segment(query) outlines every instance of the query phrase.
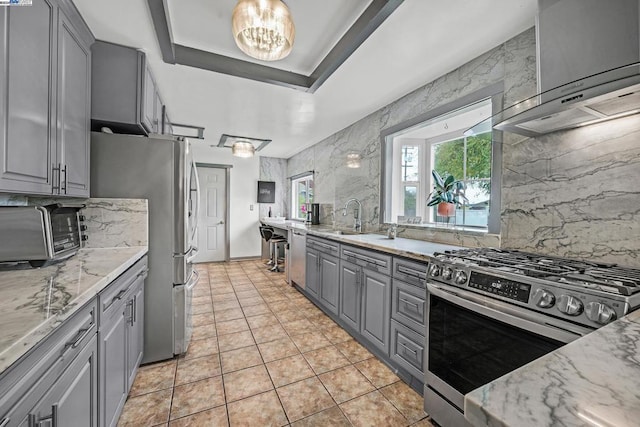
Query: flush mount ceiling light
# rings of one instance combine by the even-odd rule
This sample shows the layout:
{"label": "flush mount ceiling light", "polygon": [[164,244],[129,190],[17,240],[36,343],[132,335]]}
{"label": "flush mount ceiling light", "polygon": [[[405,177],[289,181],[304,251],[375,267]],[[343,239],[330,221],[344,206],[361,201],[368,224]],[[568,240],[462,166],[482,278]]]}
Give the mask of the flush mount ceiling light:
{"label": "flush mount ceiling light", "polygon": [[255,152],[255,147],[249,142],[243,142],[241,141],[233,143],[232,148],[232,154],[237,157],[245,158],[249,158],[254,156]]}
{"label": "flush mount ceiling light", "polygon": [[226,147],[231,149],[234,156],[245,158],[254,157],[255,152],[259,151],[269,144],[272,140],[268,139],[262,139],[240,136],[226,134],[222,134],[217,147]]}
{"label": "flush mount ceiling light", "polygon": [[346,164],[348,168],[360,168],[361,166],[361,157],[359,154],[355,153],[351,153],[347,154],[347,162]]}
{"label": "flush mount ceiling light", "polygon": [[232,28],[234,40],[239,48],[246,54],[254,58],[265,61],[274,61],[285,58],[291,51],[295,36],[295,28],[290,11],[284,2],[280,0],[239,0],[232,13]]}

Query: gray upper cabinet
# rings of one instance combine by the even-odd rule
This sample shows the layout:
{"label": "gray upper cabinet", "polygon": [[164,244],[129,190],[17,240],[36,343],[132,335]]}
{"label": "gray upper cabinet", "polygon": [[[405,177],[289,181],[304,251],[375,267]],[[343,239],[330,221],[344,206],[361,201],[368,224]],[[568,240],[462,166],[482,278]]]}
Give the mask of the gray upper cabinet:
{"label": "gray upper cabinet", "polygon": [[54,160],[55,114],[52,109],[55,98],[55,65],[54,60],[56,52],[56,23],[57,9],[50,0],[37,0],[29,7],[0,7],[0,64],[1,72],[0,97],[3,101],[0,105],[0,191],[51,194],[52,189],[52,164]]}
{"label": "gray upper cabinet", "polygon": [[58,92],[57,103],[58,121],[57,137],[58,155],[61,178],[60,192],[66,195],[82,197],[89,197],[90,130],[91,82],[91,55],[90,46],[85,43],[79,31],[75,29],[62,8],[59,13],[58,26]]}
{"label": "gray upper cabinet", "polygon": [[89,196],[89,166],[90,48],[94,38],[70,0],[36,0],[31,7],[1,8],[0,13],[0,99],[6,100],[0,107],[0,191],[49,195]]}
{"label": "gray upper cabinet", "polygon": [[162,107],[158,88],[144,52],[129,47],[101,41],[97,41],[92,47],[92,88],[91,129],[98,132],[102,127],[110,127],[113,131],[122,133],[146,135],[153,133],[161,133],[162,113]]}

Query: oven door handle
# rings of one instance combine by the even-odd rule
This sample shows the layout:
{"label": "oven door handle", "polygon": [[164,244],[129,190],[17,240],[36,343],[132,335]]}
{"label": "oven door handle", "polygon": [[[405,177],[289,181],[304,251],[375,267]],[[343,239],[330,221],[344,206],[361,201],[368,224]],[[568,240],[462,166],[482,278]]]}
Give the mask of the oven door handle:
{"label": "oven door handle", "polygon": [[533,312],[529,313],[502,302],[494,300],[462,290],[451,291],[431,282],[427,282],[428,294],[439,297],[464,308],[499,321],[567,344],[587,334],[593,330]]}

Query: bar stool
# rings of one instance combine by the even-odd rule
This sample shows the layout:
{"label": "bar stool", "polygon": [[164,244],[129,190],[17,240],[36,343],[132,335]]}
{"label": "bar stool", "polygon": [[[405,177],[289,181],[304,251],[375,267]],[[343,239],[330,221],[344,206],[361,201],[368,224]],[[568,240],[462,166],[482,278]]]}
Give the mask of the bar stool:
{"label": "bar stool", "polygon": [[287,240],[284,236],[276,234],[273,228],[268,226],[260,226],[260,232],[263,239],[270,244],[270,251],[271,259],[267,265],[272,265],[271,271],[278,272],[282,271],[278,265],[279,257],[279,244],[286,244]]}

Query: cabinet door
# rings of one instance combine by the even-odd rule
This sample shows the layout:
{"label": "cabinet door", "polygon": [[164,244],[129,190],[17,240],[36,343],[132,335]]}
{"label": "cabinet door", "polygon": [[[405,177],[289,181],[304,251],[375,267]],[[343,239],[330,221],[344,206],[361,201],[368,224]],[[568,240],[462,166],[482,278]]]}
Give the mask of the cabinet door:
{"label": "cabinet door", "polygon": [[316,251],[307,248],[306,253],[306,277],[305,290],[313,297],[318,298],[318,294],[320,285],[319,280],[319,253]]}
{"label": "cabinet door", "polygon": [[0,191],[48,194],[52,192],[52,162],[55,134],[55,114],[53,110],[55,106],[55,62],[56,16],[57,10],[49,0],[40,0],[27,7],[0,7]]}
{"label": "cabinet door", "polygon": [[158,131],[154,128],[155,114],[156,92],[156,86],[151,71],[145,58],[141,56],[142,66],[142,88],[141,123],[148,133],[154,133]]}
{"label": "cabinet door", "polygon": [[37,426],[94,427],[98,425],[97,409],[98,405],[97,396],[97,387],[98,383],[97,372],[97,344],[95,335],[92,339],[47,392],[31,413],[30,416]]}
{"label": "cabinet door", "polygon": [[363,269],[362,300],[361,335],[374,345],[381,349],[387,356],[389,350],[390,302],[391,278],[376,272],[371,271],[367,269]]}
{"label": "cabinet door", "polygon": [[128,315],[127,348],[127,363],[128,389],[130,389],[134,380],[143,355],[143,338],[144,316],[144,279],[139,278],[134,286],[134,291],[131,296],[128,303],[129,311]]}
{"label": "cabinet door", "polygon": [[60,194],[85,197],[89,197],[89,183],[90,111],[90,87],[91,61],[90,46],[85,45],[65,14],[61,10],[59,14],[58,37],[58,49],[57,146],[58,158],[61,165],[61,177]]}
{"label": "cabinet door", "polygon": [[320,254],[320,303],[324,305],[329,310],[335,314],[338,314],[339,288],[339,281],[340,277],[339,266],[339,260],[337,257],[325,254]]}
{"label": "cabinet door", "polygon": [[99,376],[100,382],[100,425],[106,427],[115,426],[125,402],[128,392],[128,380],[126,359],[127,355],[126,344],[127,322],[125,304],[122,304],[120,309],[108,320],[102,326],[98,333],[100,361],[101,359]]}
{"label": "cabinet door", "polygon": [[361,268],[352,263],[342,260],[340,267],[339,298],[340,298],[339,307],[339,317],[350,326],[357,331],[360,329],[360,292]]}

